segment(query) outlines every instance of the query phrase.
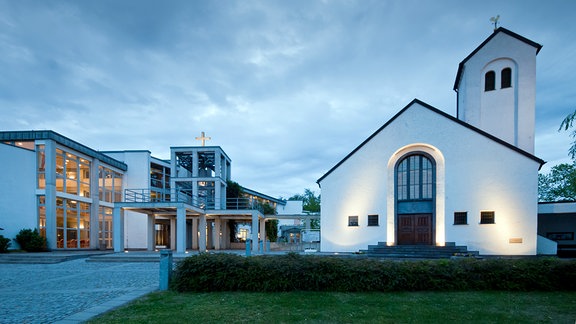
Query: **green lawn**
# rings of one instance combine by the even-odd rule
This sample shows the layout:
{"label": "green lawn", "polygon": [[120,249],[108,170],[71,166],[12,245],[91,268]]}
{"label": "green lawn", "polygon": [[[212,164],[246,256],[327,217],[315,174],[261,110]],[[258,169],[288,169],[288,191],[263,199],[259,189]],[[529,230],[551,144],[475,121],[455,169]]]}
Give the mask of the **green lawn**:
{"label": "green lawn", "polygon": [[157,292],[144,297],[126,306],[96,318],[90,323],[295,323],[299,322],[322,323],[539,323],[576,323],[576,292],[420,292],[374,293],[299,292],[279,293],[245,293],[241,292],[189,293]]}

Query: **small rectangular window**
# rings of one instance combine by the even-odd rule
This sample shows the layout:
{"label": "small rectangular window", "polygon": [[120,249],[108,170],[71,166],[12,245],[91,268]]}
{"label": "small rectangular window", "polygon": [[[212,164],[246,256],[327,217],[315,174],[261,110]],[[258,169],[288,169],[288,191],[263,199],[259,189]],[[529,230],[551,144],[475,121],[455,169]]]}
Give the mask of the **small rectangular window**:
{"label": "small rectangular window", "polygon": [[358,226],[358,216],[349,216],[348,219],[348,226]]}
{"label": "small rectangular window", "polygon": [[481,214],[480,224],[494,224],[495,222],[495,212],[493,211],[482,211]]}
{"label": "small rectangular window", "polygon": [[454,212],[454,225],[467,225],[467,212]]}
{"label": "small rectangular window", "polygon": [[377,215],[368,215],[368,226],[379,226],[379,216]]}

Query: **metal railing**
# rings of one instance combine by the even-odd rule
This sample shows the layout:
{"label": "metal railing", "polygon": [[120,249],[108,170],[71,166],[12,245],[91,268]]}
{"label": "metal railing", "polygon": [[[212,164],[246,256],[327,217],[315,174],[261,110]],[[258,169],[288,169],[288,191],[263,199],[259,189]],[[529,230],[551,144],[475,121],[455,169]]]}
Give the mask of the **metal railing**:
{"label": "metal railing", "polygon": [[124,189],[124,202],[142,203],[157,202],[182,202],[203,209],[212,209],[219,210],[223,209],[236,210],[256,210],[263,211],[263,207],[257,200],[250,198],[227,198],[224,206],[221,207],[220,200],[212,197],[203,197],[196,195],[194,195],[192,189],[171,189],[169,193],[165,192],[148,189]]}

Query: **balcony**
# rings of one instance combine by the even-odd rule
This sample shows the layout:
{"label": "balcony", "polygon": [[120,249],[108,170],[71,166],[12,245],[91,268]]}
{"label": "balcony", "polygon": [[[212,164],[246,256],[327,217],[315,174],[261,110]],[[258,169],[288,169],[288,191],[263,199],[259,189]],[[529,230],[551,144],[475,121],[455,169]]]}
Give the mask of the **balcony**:
{"label": "balcony", "polygon": [[252,198],[231,198],[227,199],[224,208],[220,204],[218,199],[214,199],[214,197],[203,197],[192,194],[192,189],[171,189],[170,193],[146,189],[125,189],[124,194],[124,202],[136,203],[165,202],[181,202],[206,210],[206,209],[219,210],[256,210],[263,211],[262,205]]}

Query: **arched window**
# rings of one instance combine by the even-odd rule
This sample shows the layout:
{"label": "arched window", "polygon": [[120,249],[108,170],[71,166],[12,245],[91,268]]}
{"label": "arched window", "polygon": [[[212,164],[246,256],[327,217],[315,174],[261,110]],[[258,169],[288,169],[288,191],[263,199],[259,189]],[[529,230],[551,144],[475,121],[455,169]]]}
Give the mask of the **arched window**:
{"label": "arched window", "polygon": [[433,182],[434,184],[433,174],[434,166],[430,159],[423,155],[410,155],[402,160],[398,165],[396,173],[397,179],[397,195],[398,201],[415,200],[431,200],[433,197]]}
{"label": "arched window", "polygon": [[512,83],[512,79],[511,81],[512,76],[512,72],[511,68],[504,68],[501,72],[501,88],[506,88],[511,87]]}
{"label": "arched window", "polygon": [[485,75],[485,91],[488,91],[495,90],[495,72],[493,71],[488,71]]}

